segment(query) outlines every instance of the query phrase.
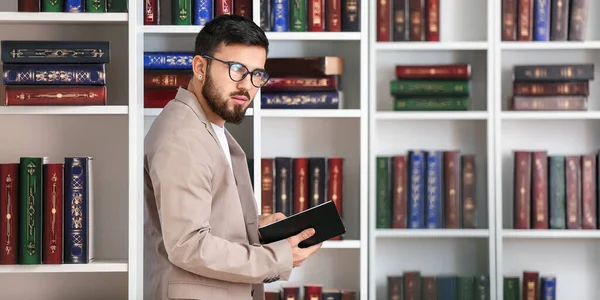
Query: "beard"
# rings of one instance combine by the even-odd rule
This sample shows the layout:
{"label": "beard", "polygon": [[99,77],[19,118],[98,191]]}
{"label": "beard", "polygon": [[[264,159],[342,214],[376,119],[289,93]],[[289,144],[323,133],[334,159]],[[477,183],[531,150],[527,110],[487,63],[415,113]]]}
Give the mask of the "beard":
{"label": "beard", "polygon": [[[215,86],[211,76],[207,76],[204,86],[202,88],[201,92],[211,110],[220,117],[227,123],[240,124],[244,119],[247,107],[245,109],[243,105],[235,103],[232,110],[230,110],[228,105],[229,99],[222,97],[222,95]],[[229,95],[231,96],[244,96],[248,99],[250,99],[250,95],[246,92],[239,91]]]}

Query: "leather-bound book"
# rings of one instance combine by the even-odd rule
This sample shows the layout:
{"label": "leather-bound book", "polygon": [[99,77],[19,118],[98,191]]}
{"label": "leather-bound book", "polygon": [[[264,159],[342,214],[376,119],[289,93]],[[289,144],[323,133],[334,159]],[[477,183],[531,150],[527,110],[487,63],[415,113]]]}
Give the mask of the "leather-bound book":
{"label": "leather-bound book", "polygon": [[[144,0],[144,25],[158,25],[160,22],[160,1],[162,0]],[[43,0],[46,1],[50,1],[48,0]]]}
{"label": "leather-bound book", "polygon": [[309,196],[310,194],[309,203],[309,207],[313,207],[323,203],[327,201],[325,197],[327,171],[326,167],[326,159],[323,157],[313,157],[309,159]]}
{"label": "leather-bound book", "polygon": [[531,225],[531,176],[532,170],[531,153],[527,151],[514,151],[514,184],[513,203],[514,207],[513,212],[513,229],[530,229]]}
{"label": "leather-bound book", "polygon": [[63,177],[64,163],[49,163],[44,165],[43,182],[44,186],[43,191],[43,214],[42,255],[42,264],[61,264],[63,256],[63,210],[64,204],[63,187],[64,189]]}
{"label": "leather-bound book", "polygon": [[596,192],[597,182],[596,165],[597,163],[595,154],[586,154],[581,156],[581,169],[582,175],[581,179],[582,187],[582,229],[597,229],[597,196]]}
{"label": "leather-bound book", "polygon": [[103,13],[107,12],[107,1],[105,0],[83,0],[86,1],[85,6],[85,12],[94,13]]}
{"label": "leather-bound book", "polygon": [[341,295],[340,290],[334,289],[323,289],[322,292],[322,299],[325,300],[341,300]]}
{"label": "leather-bound book", "polygon": [[274,170],[274,158],[262,158],[261,161],[261,215],[268,215],[273,213],[274,209]]}
{"label": "leather-bound book", "polygon": [[476,187],[476,163],[474,155],[463,155],[461,158],[461,171],[462,177],[461,184],[462,192],[461,190],[462,216],[462,228],[472,229],[477,228],[477,210]]}
{"label": "leather-bound book", "polygon": [[534,17],[533,8],[534,10],[533,1],[535,0],[518,0],[518,8],[517,31],[517,41],[533,41],[533,15]]}
{"label": "leather-bound book", "polygon": [[296,214],[307,209],[308,208],[309,194],[309,179],[308,158],[294,158],[293,161],[293,201],[293,213]]}
{"label": "leather-bound book", "polygon": [[18,243],[19,233],[19,221],[20,216],[19,209],[19,193],[20,179],[19,172],[20,168],[19,163],[2,163],[0,167],[0,216],[2,216],[0,223],[0,264],[4,265],[9,264],[17,264],[18,260],[19,242]]}
{"label": "leather-bound book", "polygon": [[39,157],[20,157],[19,184],[19,249],[18,258],[19,264],[41,264],[42,260],[42,233],[43,227],[42,223],[43,183],[43,164],[47,162],[47,158]]}
{"label": "leather-bound book", "polygon": [[550,29],[550,41],[566,41],[568,38],[568,32],[570,4],[570,0],[550,0],[552,1],[550,9],[551,14]]}
{"label": "leather-bound book", "polygon": [[127,12],[128,10],[128,0],[107,0],[107,11],[110,12]]}
{"label": "leather-bound book", "polygon": [[437,297],[436,277],[432,276],[423,276],[422,279],[422,300],[438,300]]}
{"label": "leather-bound book", "polygon": [[144,89],[153,88],[170,88],[187,87],[189,82],[193,75],[193,70],[144,70]]}
{"label": "leather-bound book", "polygon": [[554,229],[566,229],[566,190],[565,157],[561,155],[550,155],[548,158],[548,184],[549,190],[548,194],[549,202],[548,206],[549,218],[549,228]]}
{"label": "leather-bound book", "polygon": [[[327,200],[333,201],[337,209],[340,216],[343,217],[343,192],[344,188],[343,179],[343,172],[344,158],[338,157],[331,157],[327,159],[328,164],[327,169],[327,185],[326,189],[327,195]],[[333,240],[339,240],[343,237],[339,236],[332,239]]]}
{"label": "leather-bound book", "polygon": [[281,293],[277,291],[266,291],[264,292],[265,298],[265,300],[281,300],[280,297]]}
{"label": "leather-bound book", "polygon": [[[325,16],[326,24],[325,29],[329,32],[341,32],[342,14],[341,0],[326,0]],[[307,1],[313,1],[309,0]]]}
{"label": "leather-bound book", "polygon": [[401,276],[387,276],[387,299],[391,300],[398,299],[403,299],[403,293],[404,295],[403,286],[403,277]]}
{"label": "leather-bound book", "polygon": [[233,13],[233,0],[215,0],[214,4],[215,10],[214,8],[214,13],[215,17],[221,15],[232,15]]}
{"label": "leather-bound book", "polygon": [[386,42],[390,41],[391,37],[390,31],[391,27],[390,17],[391,13],[392,5],[392,1],[386,0],[376,0],[377,13],[376,24],[377,31],[376,38],[378,42]]}
{"label": "leather-bound book", "polygon": [[344,62],[343,57],[327,56],[321,57],[290,57],[268,58],[265,64],[265,68],[271,77],[289,77],[312,76],[318,76],[320,77],[330,75],[343,75],[344,70],[343,66]]}
{"label": "leather-bound book", "polygon": [[282,300],[301,300],[300,297],[300,288],[299,286],[291,285],[287,286],[287,285],[282,287]]}
{"label": "leather-bound book", "polygon": [[342,0],[341,2],[343,7],[342,18],[342,31],[349,32],[360,32],[360,4],[362,0]]}
{"label": "leather-bound book", "polygon": [[422,295],[422,291],[421,274],[419,271],[406,271],[403,273],[404,299],[411,300],[416,300],[421,299]]}
{"label": "leather-bound book", "polygon": [[343,290],[340,292],[341,296],[341,300],[356,300],[356,291],[348,290]]}
{"label": "leather-bound book", "polygon": [[55,105],[106,105],[107,101],[106,86],[69,86],[65,85],[55,86],[51,85],[47,86],[37,86],[14,85],[5,87],[5,105],[10,106],[19,106],[32,105],[30,106],[46,105],[50,106]]}
{"label": "leather-bound book", "polygon": [[144,108],[164,108],[167,103],[174,99],[177,93],[177,88],[171,88],[167,89],[144,89]]}
{"label": "leather-bound book", "polygon": [[518,5],[518,0],[502,0],[502,41],[517,41],[517,27]]}
{"label": "leather-bound book", "polygon": [[471,64],[449,64],[427,65],[419,65],[412,64],[408,65],[395,65],[395,75],[396,79],[446,79],[469,80],[471,77],[472,71]]}
{"label": "leather-bound book", "polygon": [[394,178],[391,180],[392,190],[392,228],[401,229],[407,229],[407,193],[408,189],[407,186],[408,180],[407,175],[407,163],[405,154],[392,157],[392,168],[391,176]]}
{"label": "leather-bound book", "polygon": [[590,14],[590,0],[571,0],[570,7],[569,27],[568,40],[573,41],[585,41],[587,34],[588,21]]}
{"label": "leather-bound book", "polygon": [[426,13],[424,0],[410,0],[409,7],[409,13],[410,17],[409,28],[410,30],[409,37],[411,41],[424,41],[425,37],[425,13]]}
{"label": "leather-bound book", "polygon": [[293,213],[293,209],[292,205],[293,199],[292,186],[293,180],[292,161],[292,157],[275,157],[275,212],[280,212],[287,216],[291,216]]}
{"label": "leather-bound book", "polygon": [[93,237],[91,236],[93,223],[92,202],[93,193],[91,163],[93,157],[65,157],[64,164],[64,207],[66,208],[64,212],[64,235],[63,239],[64,245],[64,264],[83,264],[87,263],[93,259]]}
{"label": "leather-bound book", "polygon": [[252,19],[252,1],[250,0],[235,0],[237,1],[233,1],[234,9],[234,14]]}
{"label": "leather-bound book", "polygon": [[445,228],[454,228],[452,229],[460,228],[461,212],[460,206],[461,202],[460,193],[461,188],[460,183],[461,176],[460,175],[460,170],[459,151],[445,151],[443,159],[444,169],[443,168],[444,180],[443,188],[444,192],[444,218]]}
{"label": "leather-bound book", "polygon": [[304,300],[323,300],[322,296],[323,286],[319,284],[305,284],[304,287]]}
{"label": "leather-bound book", "polygon": [[546,151],[534,151],[532,154],[532,196],[531,219],[532,223],[531,225],[533,229],[548,229],[549,225],[548,192],[548,155]]}
{"label": "leather-bound book", "polygon": [[440,0],[425,0],[425,9],[426,13],[425,18],[425,34],[424,40],[429,41],[440,41]]}
{"label": "leather-bound book", "polygon": [[539,273],[532,271],[523,271],[523,277],[522,300],[535,300],[539,299]]}
{"label": "leather-bound book", "polygon": [[18,0],[18,12],[40,12],[40,0]]}
{"label": "leather-bound book", "polygon": [[566,213],[567,229],[582,229],[582,197],[581,170],[581,158],[577,155],[565,156],[565,174],[566,196]]}
{"label": "leather-bound book", "polygon": [[64,10],[65,4],[65,0],[41,0],[41,11],[44,12],[63,12]]}
{"label": "leather-bound book", "polygon": [[307,19],[307,28],[309,32],[322,32],[326,30],[325,9],[325,0],[307,0],[307,10],[308,14]]}

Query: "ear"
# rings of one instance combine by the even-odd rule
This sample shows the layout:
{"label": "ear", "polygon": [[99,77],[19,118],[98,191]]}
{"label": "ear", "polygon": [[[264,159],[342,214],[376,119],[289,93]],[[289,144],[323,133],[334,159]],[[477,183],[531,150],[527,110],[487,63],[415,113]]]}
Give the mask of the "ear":
{"label": "ear", "polygon": [[197,55],[193,57],[192,66],[194,76],[197,80],[204,81],[206,77],[206,69],[207,63],[206,59],[198,55]]}

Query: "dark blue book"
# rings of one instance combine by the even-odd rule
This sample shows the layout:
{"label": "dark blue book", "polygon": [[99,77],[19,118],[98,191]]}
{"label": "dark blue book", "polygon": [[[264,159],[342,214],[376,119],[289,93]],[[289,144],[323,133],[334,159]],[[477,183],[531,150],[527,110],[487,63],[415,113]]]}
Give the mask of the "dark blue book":
{"label": "dark blue book", "polygon": [[90,169],[91,157],[65,157],[64,164],[64,199],[65,203],[64,220],[64,264],[83,264],[88,263],[91,258],[89,254],[91,241],[90,232],[91,218],[90,203],[92,190],[91,183],[91,174]]}
{"label": "dark blue book", "polygon": [[266,93],[261,93],[261,108],[266,109],[339,109],[341,100],[341,92],[335,91],[323,91],[319,92],[288,92]]}
{"label": "dark blue book", "polygon": [[194,5],[193,24],[202,26],[213,19],[214,14],[213,5],[213,0],[194,0]]}
{"label": "dark blue book", "polygon": [[426,184],[426,179],[425,175],[426,169],[426,154],[424,151],[416,150],[409,150],[408,155],[408,229],[420,229],[425,228],[425,214]]}
{"label": "dark blue book", "polygon": [[552,276],[543,276],[541,279],[541,292],[542,296],[541,299],[546,300],[556,300],[556,277]]}
{"label": "dark blue book", "polygon": [[103,64],[110,63],[110,41],[54,41],[32,40],[2,40],[0,44],[1,61],[5,64],[70,64],[74,63],[89,64]]}
{"label": "dark blue book", "polygon": [[443,159],[442,152],[438,151],[429,151],[427,154],[427,161],[426,166],[427,170],[426,175],[427,188],[426,203],[426,227],[430,229],[438,229],[443,227],[442,214],[443,216],[442,206],[443,188],[442,184],[444,179],[443,174]]}
{"label": "dark blue book", "polygon": [[289,13],[290,9],[289,4],[289,0],[272,0],[272,14],[271,18],[273,21],[273,30],[271,31],[278,32],[286,32],[290,31],[289,28]]}
{"label": "dark blue book", "polygon": [[189,52],[144,52],[144,69],[160,69],[173,70],[177,69],[179,70],[183,69],[190,70],[192,69],[192,63],[193,53]]}
{"label": "dark blue book", "polygon": [[4,84],[7,85],[106,85],[105,64],[3,64],[4,78]]}
{"label": "dark blue book", "polygon": [[65,12],[76,12],[74,13],[81,12],[85,12],[86,10],[85,1],[87,0],[65,0]]}
{"label": "dark blue book", "polygon": [[550,20],[551,22],[550,6],[551,4],[549,0],[534,0],[533,25],[533,41],[549,41],[550,37]]}

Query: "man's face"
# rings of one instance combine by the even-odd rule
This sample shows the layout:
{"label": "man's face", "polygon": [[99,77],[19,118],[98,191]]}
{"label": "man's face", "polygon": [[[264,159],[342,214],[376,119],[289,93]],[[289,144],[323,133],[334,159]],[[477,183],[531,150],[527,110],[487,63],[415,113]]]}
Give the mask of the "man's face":
{"label": "man's face", "polygon": [[[201,92],[213,112],[229,123],[240,124],[244,118],[246,110],[251,104],[258,90],[252,83],[251,74],[249,74],[242,80],[238,82],[233,81],[230,76],[229,66],[219,61],[234,62],[242,64],[251,72],[256,69],[263,69],[266,61],[266,52],[264,48],[241,45],[230,45],[221,47],[212,55],[215,59],[206,58],[207,62],[211,66],[207,69],[206,78]],[[246,70],[242,68],[242,72]]]}

